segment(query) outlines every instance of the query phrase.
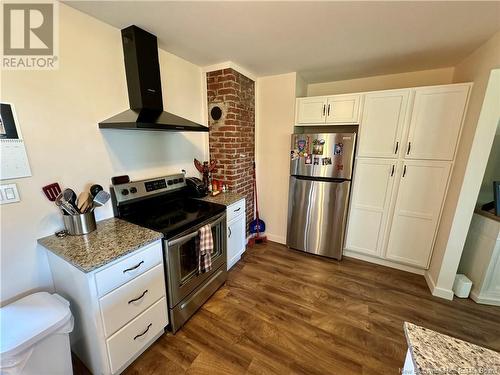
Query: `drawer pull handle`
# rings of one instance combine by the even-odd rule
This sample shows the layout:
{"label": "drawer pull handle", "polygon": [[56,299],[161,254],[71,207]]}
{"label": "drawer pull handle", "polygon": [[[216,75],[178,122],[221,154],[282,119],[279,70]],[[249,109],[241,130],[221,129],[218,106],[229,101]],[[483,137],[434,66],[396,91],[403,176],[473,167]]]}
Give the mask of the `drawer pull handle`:
{"label": "drawer pull handle", "polygon": [[241,207],[239,207],[239,208],[234,210],[234,212],[237,212],[241,210]]}
{"label": "drawer pull handle", "polygon": [[128,300],[128,304],[135,302],[143,298],[148,291],[147,288],[140,296],[136,298],[129,301]]}
{"label": "drawer pull handle", "polygon": [[151,323],[147,326],[146,330],[142,333],[137,335],[133,338],[135,340],[140,337],[146,334],[149,330],[152,325],[152,323]]}
{"label": "drawer pull handle", "polygon": [[140,267],[144,262],[145,261],[142,261],[140,262],[136,265],[130,268],[123,270],[123,273],[129,272],[134,270]]}
{"label": "drawer pull handle", "polygon": [[232,234],[231,228],[229,226],[228,229],[229,233],[228,238],[230,238]]}

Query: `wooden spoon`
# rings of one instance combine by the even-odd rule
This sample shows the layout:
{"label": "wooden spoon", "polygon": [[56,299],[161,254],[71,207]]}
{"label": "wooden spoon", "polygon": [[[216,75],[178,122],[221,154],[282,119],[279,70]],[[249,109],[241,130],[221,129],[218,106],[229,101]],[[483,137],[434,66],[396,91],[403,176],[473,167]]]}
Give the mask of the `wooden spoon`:
{"label": "wooden spoon", "polygon": [[83,191],[78,195],[77,202],[77,206],[80,212],[82,213],[86,212],[90,205],[91,199],[89,192],[85,191]]}

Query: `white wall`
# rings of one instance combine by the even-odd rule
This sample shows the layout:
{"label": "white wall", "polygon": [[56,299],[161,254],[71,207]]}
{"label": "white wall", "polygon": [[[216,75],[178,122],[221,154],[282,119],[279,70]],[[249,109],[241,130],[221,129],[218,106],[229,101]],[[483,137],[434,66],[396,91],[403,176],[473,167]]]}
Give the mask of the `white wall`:
{"label": "white wall", "polygon": [[260,215],[266,224],[266,234],[270,240],[282,243],[286,242],[286,235],[288,199],[290,136],[293,132],[296,91],[296,73],[290,73],[281,75],[262,77],[257,80],[256,93],[256,166],[257,172],[259,207]]}
{"label": "white wall", "polygon": [[[109,130],[98,130],[98,122],[128,108],[128,103],[120,31],[60,3],[60,69],[55,71],[4,71],[1,78],[2,100],[14,103],[25,141],[33,177],[7,181],[17,183],[22,202],[1,206],[1,289],[0,300],[4,303],[16,296],[34,290],[52,288],[52,282],[45,254],[36,244],[36,239],[62,229],[62,220],[55,206],[44,197],[41,188],[45,184],[57,181],[64,187],[71,187],[79,191],[96,182],[108,188],[111,176],[127,173],[134,178],[177,172],[182,168],[194,175],[193,158],[207,159],[207,133],[168,133]],[[204,122],[202,76],[200,67],[160,50],[160,59],[165,109],[198,122]],[[96,211],[98,219],[112,216],[112,210],[109,202],[107,206]]]}
{"label": "white wall", "polygon": [[307,96],[329,95],[369,91],[404,88],[411,87],[432,85],[447,84],[452,83],[454,68],[452,67],[443,68],[394,74],[374,76],[347,80],[308,84],[307,89]]}
{"label": "white wall", "polygon": [[[500,89],[491,87],[491,95],[483,108],[483,102],[492,69],[500,67],[500,31],[489,40],[456,66],[453,78],[454,82],[474,82],[460,142],[448,192],[443,211],[429,270],[426,276],[437,288],[436,292],[446,294],[451,298],[451,289],[458,266],[474,208],[497,126],[499,117]],[[479,114],[483,116],[482,122]]]}

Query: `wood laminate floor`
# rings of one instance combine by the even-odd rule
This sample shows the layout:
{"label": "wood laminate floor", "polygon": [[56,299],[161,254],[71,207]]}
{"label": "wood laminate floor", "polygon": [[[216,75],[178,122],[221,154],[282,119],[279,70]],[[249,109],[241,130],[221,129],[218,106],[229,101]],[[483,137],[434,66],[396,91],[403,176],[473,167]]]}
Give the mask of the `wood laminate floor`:
{"label": "wood laminate floor", "polygon": [[[407,321],[496,350],[500,352],[500,308],[476,304],[470,300],[447,301],[430,296],[424,277],[349,258],[339,262],[294,251],[274,242],[248,249],[242,260],[229,272],[227,281],[175,336],[169,333],[164,335],[126,370],[125,374],[349,374],[398,374],[403,363],[407,347],[402,322]],[[86,373],[81,364],[76,363],[75,373]]]}

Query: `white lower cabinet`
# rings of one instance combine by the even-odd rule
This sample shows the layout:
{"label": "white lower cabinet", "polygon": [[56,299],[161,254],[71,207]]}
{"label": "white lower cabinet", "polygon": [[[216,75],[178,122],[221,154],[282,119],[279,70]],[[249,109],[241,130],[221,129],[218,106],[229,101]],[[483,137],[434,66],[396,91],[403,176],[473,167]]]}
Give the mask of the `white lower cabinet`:
{"label": "white lower cabinet", "polygon": [[384,159],[358,159],[356,163],[356,177],[353,184],[352,197],[346,239],[346,248],[371,255],[381,255],[389,210],[390,201],[394,183],[396,171],[396,160]]}
{"label": "white lower cabinet", "polygon": [[165,317],[167,313],[167,303],[164,296],[153,305],[108,339],[107,343],[112,373],[117,373],[135,354],[140,353],[143,348],[154,339],[156,334],[164,329]]}
{"label": "white lower cabinet", "polygon": [[428,266],[441,211],[446,192],[451,166],[451,162],[422,160],[418,161],[400,161],[388,159],[361,159],[356,160],[356,165],[346,241],[346,249],[425,270]]}
{"label": "white lower cabinet", "polygon": [[398,175],[400,181],[385,256],[389,259],[422,268],[427,268],[429,262],[439,218],[446,190],[450,168],[450,162],[434,161],[404,161]]}
{"label": "white lower cabinet", "polygon": [[234,203],[227,207],[227,269],[229,270],[241,257],[246,248],[246,221],[245,198]]}
{"label": "white lower cabinet", "polygon": [[93,374],[119,374],[155,340],[164,333],[164,329],[168,324],[168,319],[161,239],[141,248],[91,272],[85,273],[51,252],[47,251],[56,292],[68,300],[75,320],[75,327],[70,336],[72,349]]}

